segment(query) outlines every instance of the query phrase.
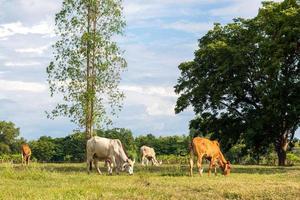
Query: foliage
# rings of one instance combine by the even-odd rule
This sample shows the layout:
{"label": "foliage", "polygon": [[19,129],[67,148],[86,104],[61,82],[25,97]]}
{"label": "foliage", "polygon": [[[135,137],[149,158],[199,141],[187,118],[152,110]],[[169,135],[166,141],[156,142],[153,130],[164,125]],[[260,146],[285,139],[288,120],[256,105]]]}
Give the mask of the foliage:
{"label": "foliage", "polygon": [[63,148],[62,155],[64,155],[63,161],[81,162],[84,161],[85,157],[85,147],[86,142],[85,138],[84,133],[77,132],[64,138],[63,139],[61,145],[62,143]]}
{"label": "foliage", "polygon": [[16,138],[19,136],[19,128],[15,127],[15,124],[11,122],[1,121],[0,122],[0,154],[7,153],[11,153],[19,152],[19,148],[17,151],[15,148],[15,144],[19,142]]}
{"label": "foliage", "polygon": [[[273,144],[278,155],[279,166],[284,164],[288,144],[293,138],[300,121],[300,86],[299,82],[300,78],[300,42],[299,38],[300,32],[300,7],[295,0],[286,0],[280,3],[272,2],[265,2],[256,17],[248,20],[242,19],[235,19],[233,23],[222,26],[218,24],[203,37],[199,41],[199,48],[195,53],[195,60],[180,64],[181,75],[175,88],[175,92],[180,95],[175,108],[176,113],[181,112],[189,106],[193,106],[195,112],[199,117],[195,119],[203,134],[213,132],[212,138],[219,138],[228,150],[233,145],[243,139],[247,149],[257,156],[268,153],[269,144]],[[195,122],[191,121],[191,128],[196,129]]]}
{"label": "foliage", "polygon": [[21,137],[21,138],[18,137],[20,133],[20,129],[16,127],[14,123],[12,122],[0,121],[0,154],[4,154],[11,153],[15,154],[16,153],[20,153],[20,148],[22,144],[26,143],[26,141],[25,139]]}
{"label": "foliage", "polygon": [[10,162],[17,163],[21,163],[22,161],[22,157],[20,153],[18,154],[4,154],[0,155],[0,163]]}
{"label": "foliage", "polygon": [[151,134],[149,134],[145,136],[139,136],[135,139],[137,147],[138,147],[138,154],[139,152],[139,148],[144,145],[149,146],[154,148],[157,155],[168,155],[173,154],[178,156],[181,154],[186,155],[188,152],[188,146],[190,142],[190,138],[186,136],[162,136],[156,137]]}
{"label": "foliage", "polygon": [[55,154],[55,148],[56,146],[51,137],[43,136],[37,140],[35,141],[31,141],[29,144],[32,150],[32,155],[39,161],[45,161],[49,162]]}
{"label": "foliage", "polygon": [[164,155],[158,155],[157,158],[158,161],[162,161],[163,164],[187,164],[188,162],[189,156],[180,156],[171,154],[167,155],[166,154]]}
{"label": "foliage", "polygon": [[287,153],[287,164],[289,165],[293,165],[297,163],[300,163],[300,157],[293,153]]}

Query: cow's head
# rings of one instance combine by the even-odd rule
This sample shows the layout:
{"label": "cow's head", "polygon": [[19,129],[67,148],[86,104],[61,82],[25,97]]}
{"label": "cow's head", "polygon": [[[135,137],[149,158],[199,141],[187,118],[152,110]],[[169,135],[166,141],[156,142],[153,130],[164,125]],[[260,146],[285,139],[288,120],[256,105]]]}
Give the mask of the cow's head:
{"label": "cow's head", "polygon": [[222,173],[226,176],[230,174],[231,166],[229,161],[228,160],[225,164],[223,172],[225,173]]}
{"label": "cow's head", "polygon": [[131,175],[133,175],[133,171],[135,160],[132,161],[131,159],[127,159],[125,163],[124,163],[122,167],[122,171],[126,171],[127,172]]}

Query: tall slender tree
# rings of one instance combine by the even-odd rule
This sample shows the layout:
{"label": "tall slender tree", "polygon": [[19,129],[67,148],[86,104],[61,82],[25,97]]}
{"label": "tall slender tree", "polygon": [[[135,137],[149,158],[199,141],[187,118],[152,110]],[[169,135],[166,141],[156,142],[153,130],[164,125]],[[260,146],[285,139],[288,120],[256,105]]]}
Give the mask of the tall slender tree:
{"label": "tall slender tree", "polygon": [[61,11],[56,14],[55,20],[57,29],[56,31],[59,38],[54,47],[54,59],[47,68],[48,78],[51,96],[55,94],[61,94],[62,98],[62,102],[58,103],[54,109],[48,113],[48,117],[53,118],[61,115],[70,117],[72,122],[76,123],[81,127],[85,127],[86,135],[87,140],[93,135],[93,127],[100,126],[103,122],[107,123],[111,122],[109,114],[115,115],[116,111],[121,110],[121,101],[124,96],[122,92],[117,88],[121,78],[120,74],[126,66],[126,62],[122,56],[122,52],[113,39],[115,35],[122,34],[125,22],[122,12],[122,0],[63,0]]}

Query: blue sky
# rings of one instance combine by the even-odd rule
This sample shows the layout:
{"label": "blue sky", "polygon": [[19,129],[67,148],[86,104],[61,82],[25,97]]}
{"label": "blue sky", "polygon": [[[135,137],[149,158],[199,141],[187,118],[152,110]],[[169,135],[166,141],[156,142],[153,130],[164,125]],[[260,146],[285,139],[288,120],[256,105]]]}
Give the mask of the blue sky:
{"label": "blue sky", "polygon": [[[188,134],[188,123],[194,116],[192,111],[188,110],[178,115],[174,115],[174,108],[177,97],[173,92],[173,88],[179,76],[178,66],[181,62],[191,60],[197,47],[197,40],[202,36],[212,27],[214,22],[225,23],[231,22],[232,18],[239,17],[249,18],[255,16],[261,4],[260,0],[178,0],[124,0],[124,13],[127,23],[124,36],[116,38],[121,48],[125,51],[124,56],[128,63],[128,69],[123,73],[120,87],[126,95],[123,110],[119,113],[118,118],[114,118],[114,127],[122,127],[131,129],[135,135],[151,133],[155,135]],[[59,99],[50,97],[46,80],[46,74],[45,69],[51,59],[52,53],[51,45],[55,42],[54,25],[54,14],[60,10],[62,0],[0,0],[0,120],[11,120],[21,129],[21,135],[27,139],[33,139],[43,135],[48,135],[56,137],[68,135],[77,127],[64,117],[53,120],[46,119],[45,111],[52,109]]]}

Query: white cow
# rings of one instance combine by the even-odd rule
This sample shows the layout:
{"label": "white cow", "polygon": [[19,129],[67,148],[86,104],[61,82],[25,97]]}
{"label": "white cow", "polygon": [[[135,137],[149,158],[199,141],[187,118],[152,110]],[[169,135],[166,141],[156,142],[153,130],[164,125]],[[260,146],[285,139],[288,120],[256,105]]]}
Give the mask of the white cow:
{"label": "white cow", "polygon": [[144,164],[146,158],[146,164],[148,167],[148,162],[150,161],[153,163],[151,164],[157,166],[161,164],[162,164],[162,162],[158,162],[156,158],[154,149],[145,145],[140,148],[141,159],[142,165],[146,165]]}
{"label": "white cow", "polygon": [[133,173],[133,168],[135,161],[128,158],[123,149],[121,141],[118,139],[111,139],[95,136],[90,139],[87,142],[86,151],[87,149],[87,162],[88,174],[92,169],[92,161],[99,174],[102,174],[98,166],[98,161],[105,161],[106,165],[108,168],[108,173],[112,175],[113,168],[115,168],[117,174],[119,171],[123,171],[126,170],[131,176]]}

